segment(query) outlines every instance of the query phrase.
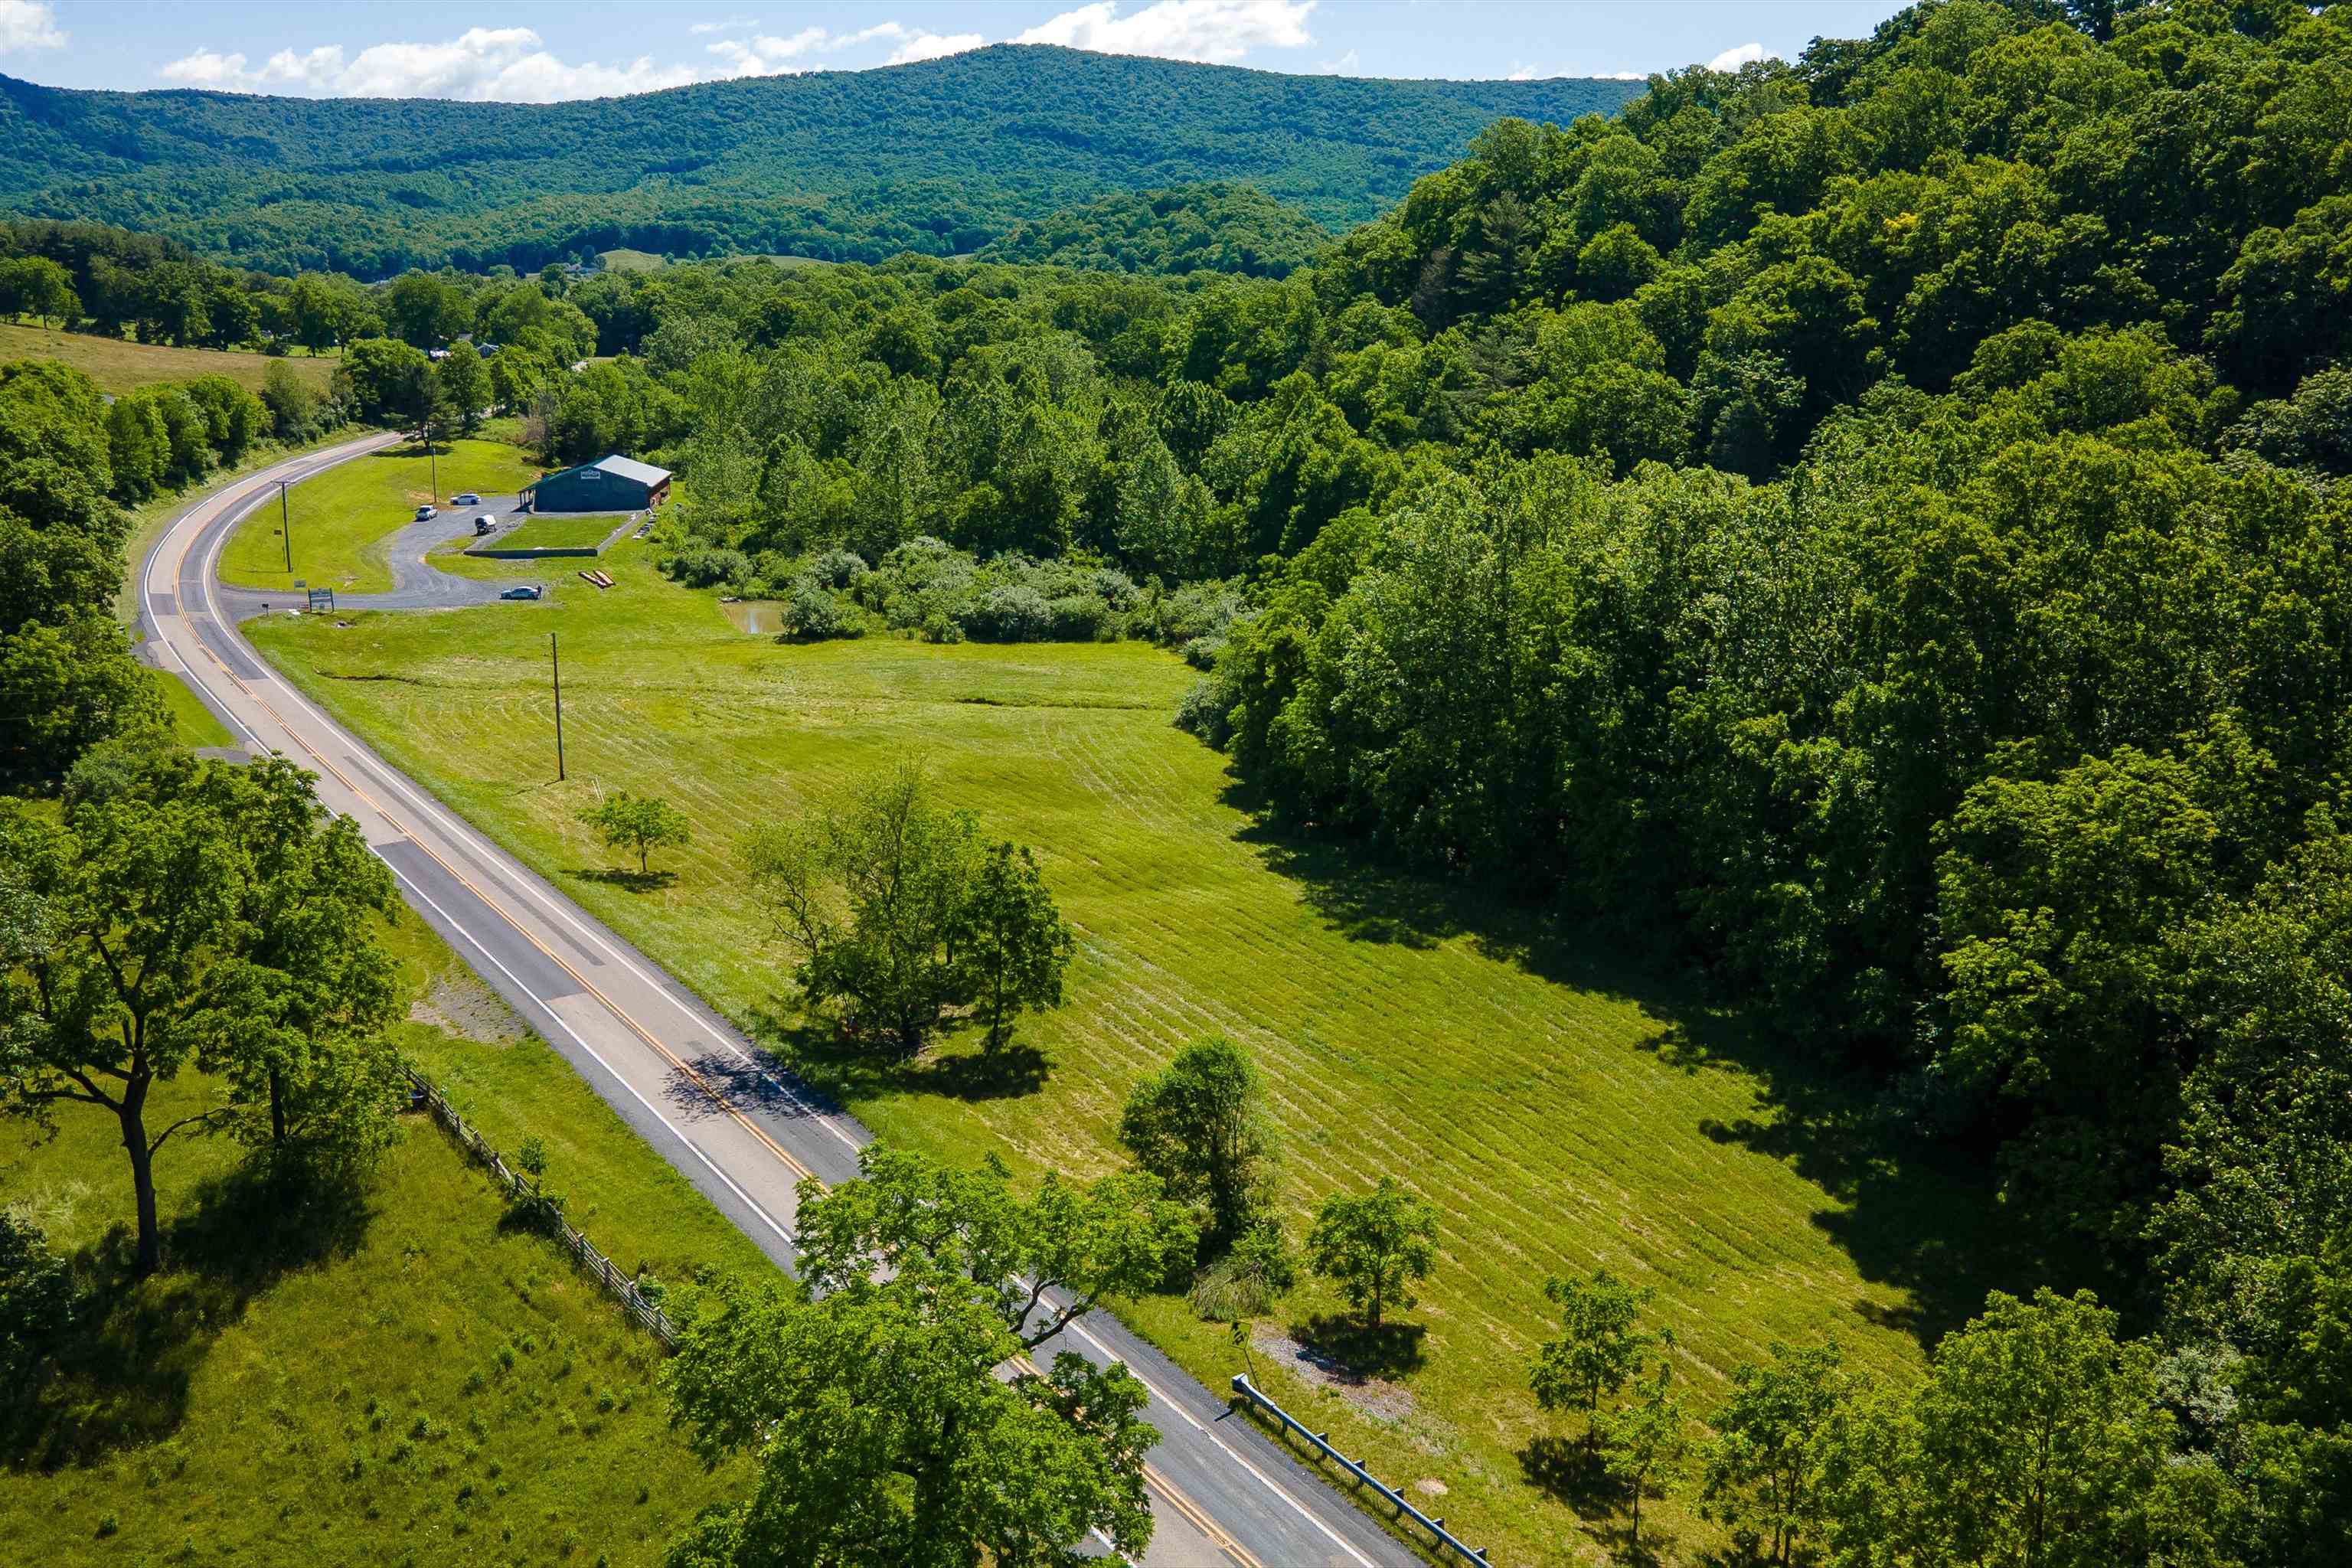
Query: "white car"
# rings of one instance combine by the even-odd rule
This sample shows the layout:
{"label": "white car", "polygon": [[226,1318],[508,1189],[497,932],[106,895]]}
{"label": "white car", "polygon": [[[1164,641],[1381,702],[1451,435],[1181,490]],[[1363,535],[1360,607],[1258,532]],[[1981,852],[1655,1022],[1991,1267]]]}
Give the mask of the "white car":
{"label": "white car", "polygon": [[464,492],[453,497],[453,506],[472,506],[480,504],[480,497],[473,492]]}
{"label": "white car", "polygon": [[437,509],[432,504],[425,504],[417,507],[415,513],[415,520],[419,521],[432,519],[437,515]]}

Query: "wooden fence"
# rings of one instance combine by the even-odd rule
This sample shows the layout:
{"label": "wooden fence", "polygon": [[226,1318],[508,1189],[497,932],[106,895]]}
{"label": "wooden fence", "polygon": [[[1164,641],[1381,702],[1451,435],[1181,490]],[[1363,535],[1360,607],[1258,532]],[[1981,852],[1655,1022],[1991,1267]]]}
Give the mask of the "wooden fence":
{"label": "wooden fence", "polygon": [[[621,1304],[629,1316],[655,1335],[667,1350],[676,1348],[677,1331],[662,1310],[646,1298],[631,1277],[617,1268],[575,1228],[558,1220],[558,1238],[582,1269],[595,1278],[601,1286]],[[405,1069],[411,1084],[412,1105],[427,1111],[439,1125],[514,1195],[529,1201],[539,1194],[538,1183],[526,1173],[513,1170],[478,1131],[468,1124],[429,1081],[412,1069]]]}

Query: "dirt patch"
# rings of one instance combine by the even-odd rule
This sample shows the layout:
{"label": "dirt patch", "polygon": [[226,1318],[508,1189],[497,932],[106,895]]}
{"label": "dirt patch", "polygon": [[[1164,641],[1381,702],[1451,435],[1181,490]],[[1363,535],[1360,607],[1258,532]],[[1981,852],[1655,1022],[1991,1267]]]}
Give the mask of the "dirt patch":
{"label": "dirt patch", "polygon": [[425,996],[411,1004],[410,1021],[434,1026],[459,1037],[483,1044],[507,1045],[523,1037],[528,1031],[521,1018],[487,985],[470,976],[436,979]]}
{"label": "dirt patch", "polygon": [[1363,1414],[1387,1424],[1399,1423],[1413,1414],[1416,1403],[1412,1393],[1400,1384],[1361,1373],[1317,1351],[1272,1325],[1259,1325],[1251,1339],[1256,1352],[1281,1364],[1310,1386],[1332,1391]]}

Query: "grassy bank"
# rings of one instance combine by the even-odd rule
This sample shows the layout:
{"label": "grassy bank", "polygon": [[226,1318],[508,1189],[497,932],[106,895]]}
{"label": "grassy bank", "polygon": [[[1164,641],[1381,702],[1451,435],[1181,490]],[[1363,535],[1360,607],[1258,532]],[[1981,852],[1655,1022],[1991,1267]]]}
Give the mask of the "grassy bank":
{"label": "grassy bank", "polygon": [[[408,1119],[403,1138],[357,1198],[294,1215],[239,1175],[237,1150],[220,1142],[174,1142],[157,1162],[169,1259],[163,1274],[134,1287],[122,1277],[129,1179],[107,1118],[68,1111],[54,1142],[35,1144],[19,1128],[0,1138],[0,1200],[34,1218],[98,1291],[102,1309],[76,1336],[64,1392],[0,1472],[0,1537],[38,1545],[44,1564],[163,1563],[378,1564],[497,1562],[654,1563],[695,1510],[740,1483],[731,1470],[708,1476],[672,1431],[654,1379],[661,1352],[544,1238],[507,1227],[496,1187],[425,1120]],[[530,1133],[549,1142],[551,1183],[571,1195],[571,1213],[623,1266],[677,1279],[695,1264],[755,1270],[765,1263],[417,921],[391,932],[418,1005],[402,1044],[494,1139],[509,1149]],[[164,1092],[162,1118],[206,1102],[209,1087],[190,1078]]]}
{"label": "grassy bank", "polygon": [[625,521],[624,516],[599,513],[595,515],[556,515],[535,517],[499,541],[499,547],[519,549],[582,548],[598,545]]}
{"label": "grassy bank", "polygon": [[[221,555],[221,579],[234,585],[289,592],[294,580],[359,593],[389,591],[394,583],[383,550],[383,541],[411,521],[419,503],[445,504],[450,496],[469,490],[488,494],[509,494],[541,471],[524,452],[501,441],[455,440],[431,458],[412,444],[355,459],[289,488],[286,500],[292,530],[291,571],[288,567],[278,506],[257,507],[231,536]],[[465,520],[452,516],[453,528]]]}
{"label": "grassy bank", "polygon": [[[1034,844],[1081,942],[1066,1008],[1025,1024],[1004,1068],[983,1068],[968,1038],[903,1068],[835,1057],[818,1032],[765,1029],[886,1137],[970,1160],[994,1150],[1027,1171],[1109,1169],[1117,1110],[1129,1087],[1186,1038],[1221,1029],[1249,1044],[1267,1068],[1283,1138],[1286,1208],[1297,1230],[1321,1195],[1396,1173],[1444,1212],[1444,1256],[1408,1331],[1380,1349],[1385,1376],[1350,1387],[1305,1370],[1289,1341],[1331,1338],[1332,1299],[1309,1290],[1273,1327],[1256,1364],[1276,1388],[1394,1480],[1444,1487],[1444,1514],[1503,1561],[1571,1563],[1614,1527],[1553,1489],[1543,1439],[1566,1428],[1538,1415],[1525,1389],[1526,1357],[1547,1331],[1539,1287],[1547,1272],[1606,1264],[1655,1289],[1703,1410],[1720,1399],[1727,1369],[1772,1342],[1839,1337],[1860,1365],[1907,1376],[1924,1337],[1982,1298],[1976,1209],[1941,1173],[1905,1164],[1869,1141],[1864,1112],[1585,940],[1431,885],[1383,877],[1333,846],[1268,833],[1233,797],[1221,759],[1168,724],[1190,671],[1140,646],[934,647],[888,638],[791,648],[734,632],[712,599],[660,580],[635,542],[608,557],[620,586],[521,618],[488,611],[272,622],[256,632],[265,653],[392,758],[741,1021],[773,1016],[782,973],[743,897],[736,854],[746,832],[909,757],[926,762],[946,798],[978,811],[987,830]],[[600,876],[609,858],[572,818],[579,805],[614,787],[665,795],[693,818],[694,847],[657,858],[667,883],[634,892]],[[1213,1385],[1236,1369],[1223,1333],[1163,1300],[1131,1310],[1158,1341]],[[548,629],[562,631],[569,784],[556,785],[543,652]],[[1713,1539],[1685,1508],[1658,1510],[1676,1556]]]}
{"label": "grassy bank", "polygon": [[[183,381],[207,374],[223,374],[257,391],[274,360],[258,353],[169,347],[0,322],[0,362],[22,359],[52,359],[85,372],[105,392],[120,394],[159,382]],[[320,393],[328,387],[336,360],[290,354],[282,360]]]}
{"label": "grassy bank", "polygon": [[236,742],[228,728],[208,709],[178,674],[155,668],[149,672],[155,681],[170,713],[178,744],[192,747],[226,747]]}

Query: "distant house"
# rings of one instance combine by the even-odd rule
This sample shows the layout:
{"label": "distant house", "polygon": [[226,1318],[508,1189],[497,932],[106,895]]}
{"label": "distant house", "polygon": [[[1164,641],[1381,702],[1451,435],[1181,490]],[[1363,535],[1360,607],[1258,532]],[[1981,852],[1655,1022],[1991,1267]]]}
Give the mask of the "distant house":
{"label": "distant house", "polygon": [[594,462],[546,474],[521,489],[536,512],[612,512],[639,510],[656,506],[667,499],[671,477],[667,470],[614,454]]}

